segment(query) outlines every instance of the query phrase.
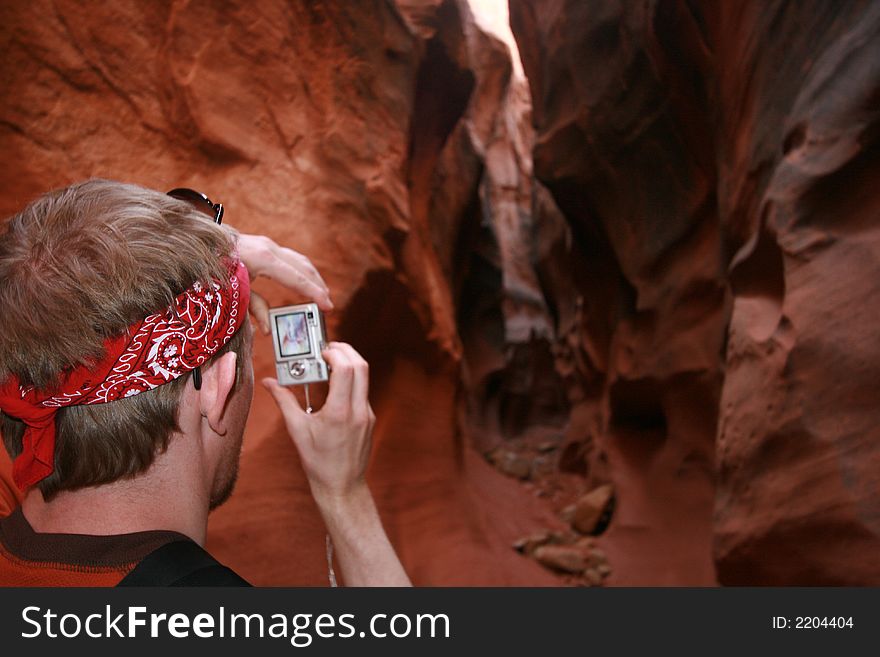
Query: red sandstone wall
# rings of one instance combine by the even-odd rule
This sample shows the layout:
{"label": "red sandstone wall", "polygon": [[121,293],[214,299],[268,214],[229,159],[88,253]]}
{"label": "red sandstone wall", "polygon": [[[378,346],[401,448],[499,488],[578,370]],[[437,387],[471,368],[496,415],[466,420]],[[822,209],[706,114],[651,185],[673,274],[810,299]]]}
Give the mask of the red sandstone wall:
{"label": "red sandstone wall", "polygon": [[713,578],[712,553],[719,582],[731,584],[880,584],[880,482],[877,468],[880,439],[880,348],[876,326],[880,305],[877,173],[880,73],[880,4],[867,2],[582,2],[578,0],[510,0],[511,20],[534,100],[534,169],[564,213],[572,238],[545,221],[541,269],[562,342],[560,371],[566,373],[573,410],[570,436],[580,469],[602,465],[616,486],[618,508],[604,540],[620,583],[708,582]]}
{"label": "red sandstone wall", "polygon": [[[10,214],[39,192],[90,176],[117,178],[163,189],[186,184],[226,204],[228,221],[243,231],[262,232],[311,256],[329,283],[338,309],[328,320],[332,336],[352,342],[372,363],[372,402],[378,418],[370,480],[391,538],[416,584],[553,584],[556,578],[509,548],[516,536],[557,521],[532,494],[491,468],[462,437],[459,422],[461,347],[456,328],[454,244],[462,226],[479,218],[463,210],[473,205],[486,154],[467,140],[487,139],[507,86],[510,65],[504,47],[474,28],[465,6],[452,1],[423,4],[417,12],[379,0],[361,3],[263,2],[192,2],[134,3],[38,2],[0,7],[4,89],[0,113],[0,214]],[[258,389],[247,430],[239,487],[229,504],[211,517],[209,548],[256,584],[326,584],[323,529],[291,445],[268,395]],[[271,347],[265,341],[256,348],[256,376],[271,374]],[[297,301],[270,284],[260,283],[276,305]]]}

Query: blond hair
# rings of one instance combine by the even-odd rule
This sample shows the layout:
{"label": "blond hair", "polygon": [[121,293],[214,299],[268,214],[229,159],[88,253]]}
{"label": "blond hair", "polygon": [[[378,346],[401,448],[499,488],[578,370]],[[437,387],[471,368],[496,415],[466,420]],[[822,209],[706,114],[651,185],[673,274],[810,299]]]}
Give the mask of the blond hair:
{"label": "blond hair", "polygon": [[[91,180],[46,194],[9,219],[0,235],[0,382],[12,373],[24,384],[50,389],[64,370],[103,358],[103,341],[123,333],[129,325],[166,306],[196,281],[223,280],[224,260],[234,249],[235,231],[216,225],[186,202],[143,187],[106,180]],[[107,404],[64,407],[56,415],[55,472],[38,485],[47,500],[61,491],[99,485],[145,472],[178,428],[177,417],[180,395],[189,374],[153,390]],[[13,458],[20,453],[24,424],[0,412],[0,424],[6,449]],[[237,351],[240,372],[245,331],[239,330],[217,356],[230,350]]]}

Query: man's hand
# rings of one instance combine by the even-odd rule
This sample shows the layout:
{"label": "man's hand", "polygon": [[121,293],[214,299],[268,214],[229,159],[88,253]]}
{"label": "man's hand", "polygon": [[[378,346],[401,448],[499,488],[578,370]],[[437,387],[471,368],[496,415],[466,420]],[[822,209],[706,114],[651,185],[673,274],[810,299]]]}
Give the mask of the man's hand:
{"label": "man's hand", "polygon": [[320,506],[337,506],[344,503],[365,486],[365,474],[371,447],[371,436],[375,418],[368,400],[369,375],[367,362],[348,344],[333,342],[322,352],[332,371],[327,399],[320,411],[308,415],[302,408],[292,391],[279,385],[275,379],[267,378],[262,381],[278,403],[284,417],[287,429],[299,452],[313,495]]}
{"label": "man's hand", "polygon": [[[239,234],[238,241],[239,255],[246,266],[252,278],[263,276],[273,279],[292,290],[315,302],[325,312],[333,309],[328,287],[312,263],[306,256],[286,247],[282,247],[266,236],[245,234]],[[268,315],[269,306],[263,297],[251,290],[250,311],[264,334],[268,334],[270,330]]]}
{"label": "man's hand", "polygon": [[385,532],[364,476],[368,462],[375,418],[368,400],[369,373],[367,363],[350,345],[334,342],[322,353],[332,369],[327,400],[319,411],[309,414],[302,409],[293,393],[270,378],[263,379],[264,386],[270,391],[282,412],[288,432],[297,448],[314,497],[334,544],[344,579],[348,586],[411,586],[410,582]]}

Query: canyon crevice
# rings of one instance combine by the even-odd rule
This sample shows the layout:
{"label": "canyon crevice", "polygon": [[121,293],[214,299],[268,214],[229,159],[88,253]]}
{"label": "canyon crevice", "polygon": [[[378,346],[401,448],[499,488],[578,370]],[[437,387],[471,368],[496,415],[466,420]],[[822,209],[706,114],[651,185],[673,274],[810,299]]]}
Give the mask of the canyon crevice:
{"label": "canyon crevice", "polygon": [[[330,336],[351,343],[371,364],[371,402],[378,418],[369,480],[388,534],[416,585],[547,585],[880,584],[880,504],[878,472],[880,350],[875,327],[880,294],[876,175],[880,77],[880,7],[870,3],[510,0],[510,18],[526,77],[516,75],[507,45],[478,24],[465,0],[189,2],[114,4],[36,1],[0,7],[4,89],[0,112],[0,216],[9,216],[41,192],[92,176],[119,179],[155,188],[193,187],[224,203],[227,222],[243,232],[262,233],[311,257],[328,283],[337,309],[327,317]],[[208,547],[218,558],[257,585],[326,585],[323,525],[279,414],[268,394],[257,385],[235,495],[210,519]],[[254,360],[256,378],[274,374],[271,344],[257,339]],[[6,454],[0,456],[0,515],[15,502]],[[269,280],[254,286],[276,306],[302,301]]]}

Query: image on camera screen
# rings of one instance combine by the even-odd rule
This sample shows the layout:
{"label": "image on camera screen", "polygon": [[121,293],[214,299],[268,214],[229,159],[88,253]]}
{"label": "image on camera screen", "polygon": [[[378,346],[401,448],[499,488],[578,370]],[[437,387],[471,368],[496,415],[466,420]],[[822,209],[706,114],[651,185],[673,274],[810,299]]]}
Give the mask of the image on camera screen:
{"label": "image on camera screen", "polygon": [[280,353],[281,357],[290,357],[304,355],[311,353],[310,341],[304,312],[298,312],[289,314],[276,316],[275,319],[278,332]]}

